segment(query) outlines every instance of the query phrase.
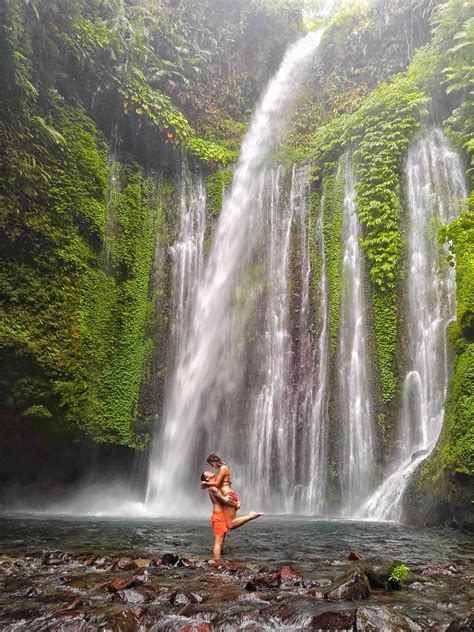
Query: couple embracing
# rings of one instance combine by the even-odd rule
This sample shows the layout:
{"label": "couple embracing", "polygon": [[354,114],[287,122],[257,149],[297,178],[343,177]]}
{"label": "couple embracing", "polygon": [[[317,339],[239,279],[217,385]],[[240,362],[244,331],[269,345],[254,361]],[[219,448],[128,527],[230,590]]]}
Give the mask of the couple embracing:
{"label": "couple embracing", "polygon": [[201,488],[208,490],[209,496],[213,506],[213,512],[211,516],[211,522],[215,538],[213,550],[213,558],[220,558],[223,544],[227,530],[234,530],[242,526],[248,522],[261,516],[261,513],[251,512],[243,517],[237,518],[236,513],[240,506],[239,497],[231,490],[230,470],[221,457],[212,452],[207,459],[207,463],[217,472],[204,471],[201,475]]}

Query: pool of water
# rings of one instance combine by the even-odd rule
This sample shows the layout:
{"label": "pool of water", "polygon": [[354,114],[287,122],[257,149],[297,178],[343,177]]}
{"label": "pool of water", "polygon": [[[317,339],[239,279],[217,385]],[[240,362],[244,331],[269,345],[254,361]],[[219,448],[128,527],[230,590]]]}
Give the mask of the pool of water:
{"label": "pool of water", "polygon": [[[226,557],[234,559],[276,564],[290,561],[303,565],[312,560],[323,559],[345,559],[351,550],[358,550],[366,557],[380,556],[394,558],[413,564],[441,564],[474,557],[474,541],[469,535],[452,530],[426,529],[393,523],[312,520],[272,516],[264,516],[227,535]],[[58,549],[83,554],[154,556],[166,551],[186,556],[192,555],[205,556],[211,553],[213,537],[208,519],[125,520],[100,518],[54,517],[19,515],[8,515],[0,519],[0,551],[14,550],[35,553],[45,550]]]}

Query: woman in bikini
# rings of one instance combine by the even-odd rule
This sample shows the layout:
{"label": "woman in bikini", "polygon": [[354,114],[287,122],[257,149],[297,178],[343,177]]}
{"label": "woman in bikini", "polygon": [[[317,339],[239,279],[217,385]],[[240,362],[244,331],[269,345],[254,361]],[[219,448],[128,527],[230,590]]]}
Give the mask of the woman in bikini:
{"label": "woman in bikini", "polygon": [[[201,488],[205,488],[213,486],[218,488],[223,497],[229,497],[237,503],[239,503],[238,496],[231,490],[230,470],[221,457],[212,452],[207,458],[207,462],[212,468],[217,470],[216,476],[213,481],[201,481]],[[223,508],[226,524],[228,530],[234,530],[246,523],[263,515],[257,512],[252,512],[240,518],[236,517],[237,508],[233,506],[224,505]]]}

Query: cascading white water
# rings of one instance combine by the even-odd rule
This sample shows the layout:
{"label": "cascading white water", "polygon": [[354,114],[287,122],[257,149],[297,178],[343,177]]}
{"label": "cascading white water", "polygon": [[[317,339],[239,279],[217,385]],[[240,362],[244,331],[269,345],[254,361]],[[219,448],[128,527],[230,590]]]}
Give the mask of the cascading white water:
{"label": "cascading white water", "polygon": [[308,475],[307,483],[303,495],[303,513],[320,515],[326,507],[326,496],[328,457],[328,396],[329,346],[329,298],[324,235],[324,197],[320,203],[320,212],[318,220],[316,233],[320,240],[320,246],[319,250],[320,260],[319,309],[321,321],[320,330],[317,346],[313,354],[314,387],[309,398],[309,425],[307,437],[307,448],[305,452],[306,471]]}
{"label": "cascading white water", "polygon": [[[327,284],[322,236],[320,241],[321,255],[321,319],[319,340],[314,340],[310,290],[311,272],[308,231],[309,211],[309,192],[308,169],[294,166],[292,171],[290,195],[286,197],[284,179],[281,168],[272,173],[267,186],[269,191],[262,207],[266,237],[263,257],[265,286],[262,329],[257,345],[251,352],[260,368],[254,376],[253,403],[248,415],[248,470],[242,480],[243,494],[251,496],[259,507],[274,512],[320,513],[324,504],[326,487],[327,415],[326,387],[327,383],[328,323]],[[322,215],[317,224],[322,229]]]}
{"label": "cascading white water", "polygon": [[244,273],[258,235],[256,228],[260,223],[251,220],[260,191],[265,161],[283,128],[288,108],[294,100],[305,73],[305,67],[319,44],[322,31],[309,34],[288,50],[277,73],[269,85],[258,107],[244,140],[231,192],[223,207],[203,280],[199,287],[185,345],[180,350],[166,405],[163,425],[154,442],[150,463],[146,503],[147,509],[160,514],[181,513],[187,510],[186,504],[196,493],[196,469],[202,459],[206,446],[211,445],[214,450],[224,446],[225,430],[219,416],[232,389],[233,365],[238,357],[236,346],[248,312],[243,305],[235,318],[234,308],[239,298],[238,289],[244,278]]}
{"label": "cascading white water", "polygon": [[[446,329],[449,322],[455,318],[455,271],[440,259],[437,238],[437,226],[448,223],[456,217],[459,209],[459,200],[466,197],[462,166],[457,155],[450,150],[446,141],[438,130],[433,130],[414,142],[409,149],[405,169],[408,214],[406,298],[407,302],[406,331],[408,338],[408,364],[403,384],[402,407],[398,427],[398,450],[390,474],[360,510],[358,517],[379,520],[399,520],[402,512],[402,498],[411,476],[419,465],[434,449],[442,427],[449,368]],[[447,255],[447,245],[443,249]]]}
{"label": "cascading white water", "polygon": [[366,307],[364,288],[364,264],[359,242],[360,236],[360,223],[356,213],[354,178],[350,163],[350,156],[345,157],[345,192],[342,227],[343,253],[341,288],[340,323],[337,359],[339,392],[338,403],[342,436],[342,449],[340,453],[341,503],[343,515],[351,516],[362,500],[367,497],[373,483],[374,467],[374,438],[373,413],[370,392]]}
{"label": "cascading white water", "polygon": [[206,193],[203,175],[190,173],[185,159],[183,159],[180,186],[180,200],[178,210],[180,223],[177,238],[171,249],[172,269],[171,350],[169,354],[170,358],[178,358],[181,349],[186,343],[187,325],[189,321],[197,287],[202,274],[204,259],[204,240],[206,225]]}

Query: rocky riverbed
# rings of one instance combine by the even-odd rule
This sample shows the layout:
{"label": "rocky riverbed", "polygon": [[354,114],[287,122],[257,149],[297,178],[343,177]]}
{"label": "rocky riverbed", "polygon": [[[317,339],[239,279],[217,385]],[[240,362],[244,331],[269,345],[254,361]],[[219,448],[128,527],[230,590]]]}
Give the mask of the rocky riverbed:
{"label": "rocky riverbed", "polygon": [[11,551],[0,556],[0,626],[3,631],[81,631],[108,630],[128,632],[151,630],[171,630],[205,632],[216,630],[344,630],[397,632],[474,630],[474,617],[469,613],[474,593],[474,575],[471,563],[459,561],[442,566],[419,565],[410,567],[408,576],[399,589],[395,589],[388,580],[396,561],[379,557],[365,559],[354,551],[343,559],[327,559],[314,564],[311,571],[302,576],[290,565],[274,567],[233,560],[214,561],[199,557],[182,557],[174,553],[164,553],[157,557],[136,557],[83,556],[64,551],[56,550],[34,555]]}

